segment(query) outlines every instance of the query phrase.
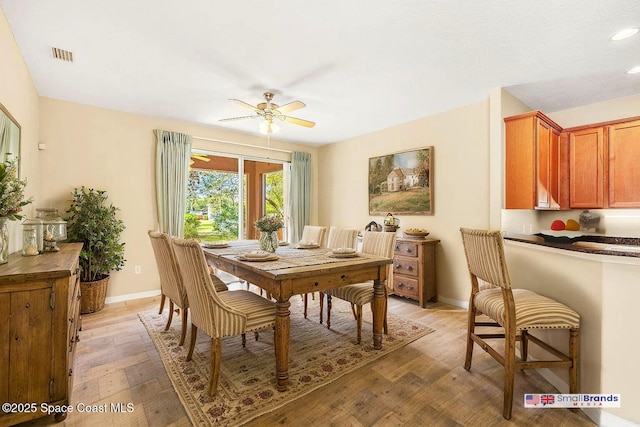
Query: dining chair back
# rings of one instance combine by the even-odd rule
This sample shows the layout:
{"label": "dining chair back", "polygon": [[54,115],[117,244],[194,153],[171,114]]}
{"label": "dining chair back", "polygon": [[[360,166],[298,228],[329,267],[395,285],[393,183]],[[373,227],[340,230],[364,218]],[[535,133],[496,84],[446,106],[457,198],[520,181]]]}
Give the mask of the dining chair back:
{"label": "dining chair back", "polygon": [[[311,244],[317,244],[321,247],[327,247],[327,227],[322,226],[318,226],[304,225],[303,231],[300,243]],[[308,312],[308,293],[306,293],[302,296],[304,304],[303,314],[306,319]],[[313,300],[315,294],[311,293]]]}
{"label": "dining chair back", "polygon": [[327,228],[323,226],[319,226],[305,225],[303,229],[302,238],[301,236],[300,242],[309,244],[311,243],[320,245],[322,247],[326,247]]}
{"label": "dining chair back", "polygon": [[[374,296],[373,281],[369,281],[364,283],[354,284],[327,290],[321,292],[320,303],[320,323],[322,323],[323,298],[323,294],[327,296],[327,327],[330,328],[331,298],[335,297],[350,302],[354,317],[357,322],[357,343],[361,343],[362,327],[362,312],[363,306],[373,302]],[[362,253],[392,259],[395,250],[396,232],[364,232],[363,236]],[[387,334],[387,309],[386,305],[387,291],[386,285],[385,288],[384,333]],[[387,268],[387,281],[391,280],[390,276],[391,272],[391,263]]]}
{"label": "dining chair back", "polygon": [[354,229],[350,229],[334,227],[332,226],[329,230],[328,238],[327,243],[327,247],[331,249],[345,248],[349,248],[356,249],[357,245],[358,230]]}
{"label": "dining chair back", "polygon": [[181,309],[182,321],[181,337],[178,345],[183,345],[186,336],[187,320],[189,305],[186,291],[183,284],[182,279],[169,236],[166,233],[150,230],[148,232],[155,258],[160,278],[161,294],[161,299],[159,313],[163,311],[165,300],[169,298],[169,308],[168,319],[165,330],[168,330],[172,322],[174,309],[174,305]]}
{"label": "dining chair back", "polygon": [[206,333],[211,339],[211,376],[209,390],[210,396],[216,393],[221,361],[221,338],[272,328],[275,324],[275,317],[276,307],[275,303],[246,290],[230,290],[218,293],[213,285],[212,281],[203,251],[197,241],[174,238],[172,242],[185,288],[191,305],[191,338],[187,361],[191,360],[195,345],[198,328]]}
{"label": "dining chair back", "polygon": [[[512,288],[504,251],[503,237],[500,231],[479,230],[460,228],[471,281],[471,293],[469,301],[465,369],[470,371],[474,342],[486,351],[504,367],[504,384],[503,417],[510,420],[512,413],[515,370],[546,368],[569,368],[569,389],[571,394],[579,393],[578,364],[580,315],[562,303],[528,290]],[[529,332],[547,330],[555,333],[569,333],[568,354]],[[528,360],[529,341],[545,350],[547,355],[538,357],[534,360]],[[503,351],[499,351],[490,345],[488,340],[501,339]],[[516,341],[520,342],[520,358],[516,358]],[[486,333],[485,327],[496,328],[497,332]],[[486,282],[489,286],[480,287],[480,281]],[[483,327],[483,332],[476,332],[476,327]],[[550,337],[554,342],[559,342],[556,337]],[[556,358],[550,359],[548,353]]]}

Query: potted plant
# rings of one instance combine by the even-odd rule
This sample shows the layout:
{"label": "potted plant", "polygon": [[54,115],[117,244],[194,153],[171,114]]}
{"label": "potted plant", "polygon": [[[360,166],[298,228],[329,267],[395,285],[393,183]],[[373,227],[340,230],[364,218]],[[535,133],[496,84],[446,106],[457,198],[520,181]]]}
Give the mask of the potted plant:
{"label": "potted plant", "polygon": [[22,215],[19,214],[23,207],[32,202],[32,199],[24,200],[23,195],[26,184],[26,180],[19,180],[17,169],[17,160],[0,162],[0,264],[8,263],[9,247],[9,236],[6,222],[9,220],[15,220],[22,219]]}
{"label": "potted plant", "polygon": [[81,313],[86,314],[101,310],[104,306],[110,271],[121,270],[125,263],[124,254],[124,243],[120,242],[120,236],[125,227],[123,221],[117,218],[116,214],[119,209],[112,204],[106,205],[107,197],[106,191],[90,189],[83,187],[74,189],[72,203],[68,211],[67,237],[70,242],[82,242],[83,246],[80,255]]}

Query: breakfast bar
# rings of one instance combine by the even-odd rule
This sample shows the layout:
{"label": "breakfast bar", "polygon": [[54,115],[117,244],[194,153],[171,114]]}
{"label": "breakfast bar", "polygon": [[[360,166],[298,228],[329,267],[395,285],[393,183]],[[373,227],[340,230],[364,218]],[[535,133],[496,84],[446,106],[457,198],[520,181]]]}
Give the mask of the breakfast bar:
{"label": "breakfast bar", "polygon": [[[640,313],[637,308],[637,302],[640,298],[640,287],[637,282],[640,275],[640,256],[637,245],[632,245],[639,239],[594,236],[571,242],[548,242],[539,236],[507,235],[505,239],[505,248],[509,270],[514,287],[525,288],[555,299],[570,306],[581,315],[580,385],[582,393],[613,393],[620,394],[624,402],[640,402],[640,390],[633,381],[627,381],[635,370],[638,346],[632,338],[638,334],[634,327],[640,323]],[[633,405],[623,404],[621,408],[609,408],[606,412],[596,409],[583,408],[593,420],[606,416],[610,413],[622,418],[628,417]],[[562,392],[568,392],[567,379],[551,371],[540,373]],[[603,418],[600,424],[608,424]]]}

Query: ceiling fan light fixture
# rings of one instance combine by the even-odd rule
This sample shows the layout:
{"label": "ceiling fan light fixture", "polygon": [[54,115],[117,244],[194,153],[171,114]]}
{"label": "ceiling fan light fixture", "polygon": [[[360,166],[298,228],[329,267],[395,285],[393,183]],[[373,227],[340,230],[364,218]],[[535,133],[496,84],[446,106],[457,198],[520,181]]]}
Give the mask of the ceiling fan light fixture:
{"label": "ceiling fan light fixture", "polygon": [[626,28],[615,33],[610,39],[610,40],[614,41],[618,41],[626,39],[631,37],[637,34],[640,30],[640,28],[636,27],[631,27],[633,28]]}
{"label": "ceiling fan light fixture", "polygon": [[634,67],[627,71],[627,74],[636,74],[640,73],[640,65],[638,65]]}
{"label": "ceiling fan light fixture", "polygon": [[277,133],[280,129],[280,127],[271,120],[265,120],[260,123],[259,127],[259,131],[263,134],[267,135],[269,134],[273,134]]}

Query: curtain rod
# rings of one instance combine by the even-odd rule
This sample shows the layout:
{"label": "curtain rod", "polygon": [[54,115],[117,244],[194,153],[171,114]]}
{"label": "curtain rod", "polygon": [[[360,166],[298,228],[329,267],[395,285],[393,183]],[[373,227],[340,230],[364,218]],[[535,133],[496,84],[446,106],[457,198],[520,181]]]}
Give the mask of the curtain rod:
{"label": "curtain rod", "polygon": [[229,144],[247,147],[252,148],[256,148],[270,151],[274,151],[292,154],[292,151],[281,149],[254,145],[223,140],[196,136],[192,136],[193,139],[205,140],[206,141],[216,142],[224,144]]}

